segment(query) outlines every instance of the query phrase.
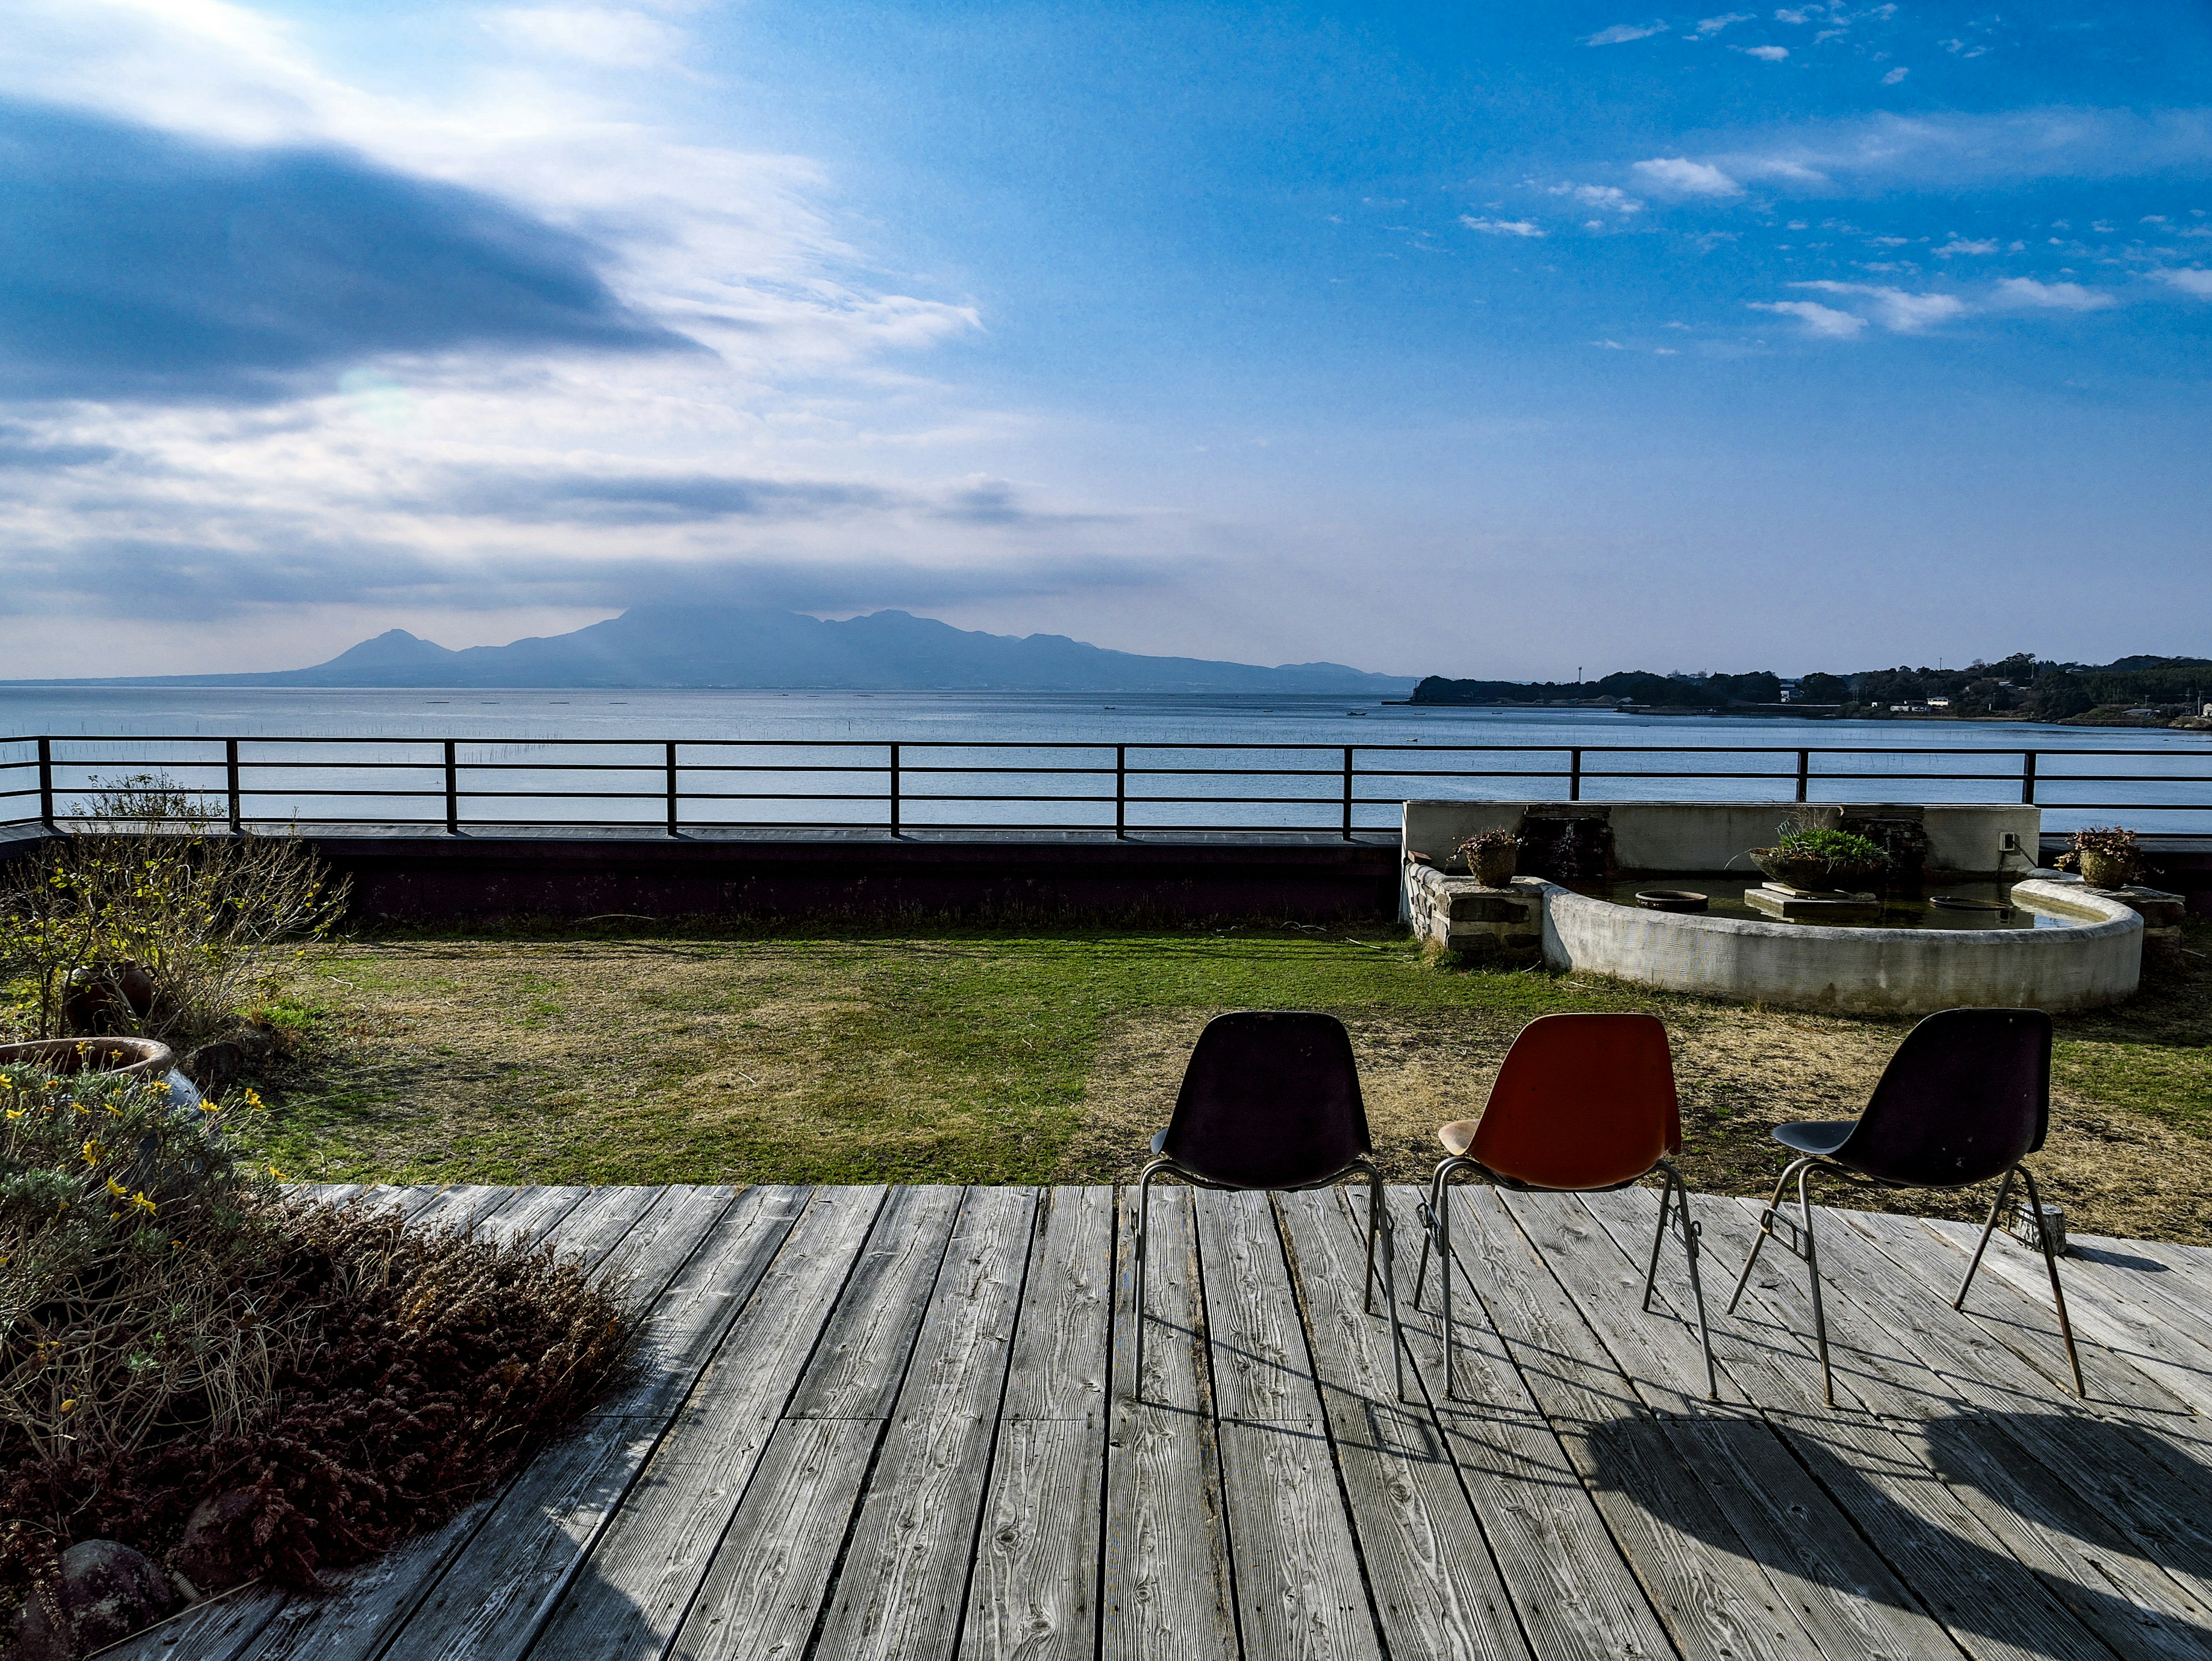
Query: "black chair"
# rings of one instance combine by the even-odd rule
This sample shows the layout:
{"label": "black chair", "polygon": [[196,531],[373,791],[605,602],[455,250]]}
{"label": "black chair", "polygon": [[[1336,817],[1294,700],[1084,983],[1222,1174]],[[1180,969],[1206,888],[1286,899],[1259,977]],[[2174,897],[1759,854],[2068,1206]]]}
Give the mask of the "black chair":
{"label": "black chair", "polygon": [[1404,1396],[1403,1361],[1393,1275],[1390,1225],[1381,1174],[1376,1166],[1350,1037],[1340,1020],[1322,1013],[1237,1012],[1216,1016],[1203,1031],[1188,1062],[1170,1122],[1151,1142],[1154,1158],[1139,1176],[1139,1213],[1135,1244],[1136,1395],[1142,1399],[1147,1248],[1151,1188],[1156,1178],[1170,1177],[1197,1187],[1230,1190],[1313,1189],[1360,1177],[1370,1185],[1364,1301],[1372,1314],[1378,1234],[1382,1246],[1381,1264],[1398,1395]]}
{"label": "black chair", "polygon": [[[1834,1405],[1809,1196],[1809,1178],[1817,1170],[1864,1187],[1955,1189],[2003,1177],[1954,1306],[1960,1310],[2016,1176],[2033,1205],[2061,1330],[2078,1395],[2087,1395],[2033,1173],[2021,1161],[2042,1147],[2047,1133],[2052,1029],[2049,1014],[2033,1009],[1955,1009],[1931,1014],[1916,1025],[1888,1063],[1863,1114],[1856,1120],[1788,1123],[1773,1129],[1774,1138],[1799,1156],[1786,1168],[1759,1221],[1759,1233],[1728,1308],[1734,1312],[1767,1238],[1778,1238],[1777,1225],[1790,1231],[1784,1246],[1808,1264],[1816,1342],[1827,1404]],[[1784,1194],[1793,1180],[1797,1183],[1802,1226],[1779,1214]]]}

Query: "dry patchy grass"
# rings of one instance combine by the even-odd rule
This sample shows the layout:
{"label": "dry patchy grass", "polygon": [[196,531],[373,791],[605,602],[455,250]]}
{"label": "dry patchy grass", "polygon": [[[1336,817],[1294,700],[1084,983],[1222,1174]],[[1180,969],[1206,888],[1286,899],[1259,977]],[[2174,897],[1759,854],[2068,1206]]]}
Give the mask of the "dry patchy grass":
{"label": "dry patchy grass", "polygon": [[[1669,1021],[1683,1093],[1690,1183],[1711,1192],[1764,1192],[1784,1162],[1766,1131],[1784,1118],[1847,1116],[1857,1110],[1907,1024],[1722,1006],[1600,981],[1440,968],[1394,937],[1255,928],[1177,934],[953,932],[933,936],[385,940],[329,948],[308,965],[293,995],[318,1012],[307,1061],[276,1085],[275,1149],[288,1170],[322,1178],[568,1182],[1108,1180],[1130,1176],[1167,1115],[1190,1043],[1212,1013],[1240,1006],[1329,1008],[1352,1028],[1378,1151],[1394,1180],[1423,1177],[1435,1159],[1434,1127],[1476,1111],[1515,1032],[1536,1013],[1577,1008],[1650,1009]],[[2079,1231],[2212,1241],[2212,976],[2198,969],[2117,1013],[2061,1021],[2053,1135],[2038,1167]],[[1961,1217],[1972,1197],[1893,1196],[1893,1205]]]}

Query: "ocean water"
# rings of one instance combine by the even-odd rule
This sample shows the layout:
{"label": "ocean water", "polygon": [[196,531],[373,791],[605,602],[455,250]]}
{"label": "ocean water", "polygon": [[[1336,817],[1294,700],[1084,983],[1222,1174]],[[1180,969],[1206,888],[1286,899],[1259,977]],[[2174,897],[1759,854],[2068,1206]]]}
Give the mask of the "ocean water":
{"label": "ocean water", "polygon": [[0,687],[0,821],[36,813],[35,739],[51,739],[58,811],[86,805],[97,782],[153,770],[220,798],[228,787],[223,739],[239,739],[243,811],[250,818],[416,820],[445,823],[445,743],[454,743],[459,815],[464,822],[665,823],[667,743],[676,743],[684,824],[888,824],[894,745],[902,825],[1113,826],[1135,830],[1220,826],[1338,830],[1343,824],[1345,748],[1352,750],[1354,825],[1383,830],[1406,797],[1566,797],[1577,748],[1583,800],[1792,799],[1799,749],[1811,749],[1811,800],[2019,801],[2025,751],[2037,751],[2035,789],[2049,830],[2118,821],[2148,832],[2212,833],[2212,734],[2153,729],[2081,729],[1999,722],[1795,721],[1396,706],[1352,698],[1155,694],[721,691],[393,691]]}

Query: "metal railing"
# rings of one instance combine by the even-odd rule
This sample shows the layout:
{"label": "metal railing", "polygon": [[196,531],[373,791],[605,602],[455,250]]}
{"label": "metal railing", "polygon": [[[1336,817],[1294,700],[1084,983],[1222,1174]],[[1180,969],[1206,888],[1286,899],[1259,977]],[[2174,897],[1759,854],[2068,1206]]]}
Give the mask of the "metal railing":
{"label": "metal railing", "polygon": [[[1299,832],[1342,837],[1391,830],[1402,800],[1467,795],[1537,800],[2012,800],[2075,814],[2192,815],[2212,830],[2212,771],[2211,749],[2183,748],[1364,744],[1196,742],[529,739],[156,736],[111,739],[0,738],[0,824],[100,824],[134,775],[154,775],[195,795],[209,818],[231,826],[370,824],[444,830],[496,824],[694,830],[873,829],[896,837],[930,831],[1110,830],[1113,835]],[[2084,771],[2077,763],[2162,762],[2154,770]]]}

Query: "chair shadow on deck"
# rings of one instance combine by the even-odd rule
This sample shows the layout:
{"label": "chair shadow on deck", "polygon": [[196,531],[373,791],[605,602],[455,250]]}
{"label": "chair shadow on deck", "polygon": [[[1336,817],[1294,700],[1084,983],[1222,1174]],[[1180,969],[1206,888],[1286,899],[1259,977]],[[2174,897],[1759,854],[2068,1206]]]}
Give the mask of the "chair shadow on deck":
{"label": "chair shadow on deck", "polygon": [[[1917,1457],[1879,1469],[1864,1449],[1825,1438],[1819,1416],[1792,1417],[1785,1430],[1752,1416],[1718,1416],[1697,1422],[1699,1433],[1741,1448],[1729,1461],[1740,1471],[1771,1468],[1778,1439],[1851,1527],[1840,1551],[1812,1537],[1842,1519],[1810,1514],[1788,1494],[1772,1494],[1765,1526],[1740,1530],[1723,1517],[1729,1506],[1685,1505],[1641,1492],[1650,1464],[1626,1450],[1632,1440],[1662,1433],[1648,1420],[1621,1420],[1591,1430],[1598,1480],[1704,1537],[1708,1544],[1760,1563],[1762,1567],[1935,1618],[1962,1637],[1972,1635],[2034,1653],[2106,1652],[2102,1635],[2133,1632],[2150,1641],[2112,1646],[2120,1653],[2212,1653],[2212,1615],[2193,1615],[2212,1579],[2212,1536],[2202,1500],[2212,1486],[2212,1469],[2186,1445],[2148,1430],[2078,1415],[1972,1411],[1916,1421],[1879,1421],[1917,1450]],[[2043,1537],[2029,1555],[2075,1556],[2075,1573],[2037,1573],[2008,1551],[1936,1524],[1892,1491],[1927,1483],[1927,1513],[1965,1506],[1997,1532]],[[1821,1563],[1865,1560],[1869,1548],[1890,1572],[1885,1585]],[[2149,1589],[2164,1609],[2131,1600],[2115,1589],[2128,1579]],[[2101,1477],[2104,1488],[2128,1489],[2124,1507],[2085,1491]],[[2076,1487],[2054,1466],[2099,1475]],[[1795,1518],[1795,1526],[1774,1527],[1776,1514]]]}

